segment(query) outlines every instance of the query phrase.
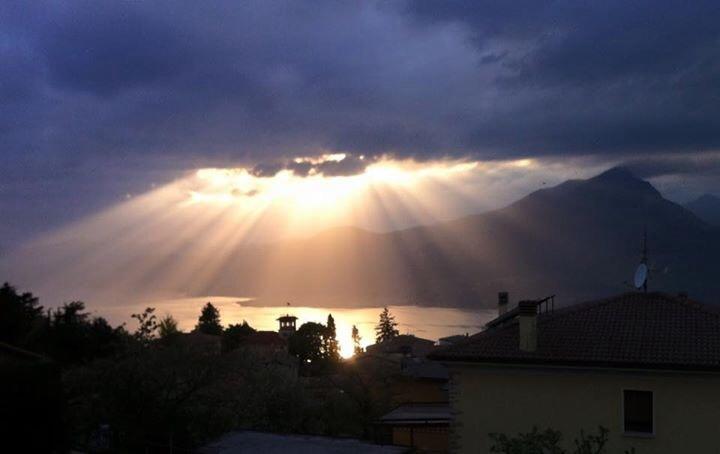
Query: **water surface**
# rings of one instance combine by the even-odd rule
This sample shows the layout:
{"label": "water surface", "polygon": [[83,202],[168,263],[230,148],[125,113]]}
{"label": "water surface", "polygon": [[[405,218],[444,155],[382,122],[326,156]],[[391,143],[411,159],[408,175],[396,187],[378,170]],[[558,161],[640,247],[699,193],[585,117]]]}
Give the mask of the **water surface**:
{"label": "water surface", "polygon": [[[148,306],[155,307],[159,317],[169,313],[178,320],[182,330],[189,331],[195,326],[202,306],[209,301],[219,308],[223,325],[245,321],[257,330],[277,330],[278,326],[277,317],[288,313],[298,317],[298,327],[305,322],[315,322],[326,323],[328,314],[333,314],[337,328],[337,335],[343,356],[348,356],[352,354],[351,325],[356,325],[362,338],[361,344],[365,346],[374,343],[375,327],[382,307],[352,308],[274,306],[262,307],[243,305],[247,298],[220,297],[203,297],[157,300],[131,305],[107,307],[100,313],[114,323],[126,322],[129,329],[134,330],[135,324],[130,315],[141,311]],[[409,306],[390,306],[389,309],[398,323],[398,329],[402,335],[408,333],[424,338],[435,340],[441,337],[452,335],[478,332],[484,324],[495,316],[496,310],[473,310],[449,308]]]}

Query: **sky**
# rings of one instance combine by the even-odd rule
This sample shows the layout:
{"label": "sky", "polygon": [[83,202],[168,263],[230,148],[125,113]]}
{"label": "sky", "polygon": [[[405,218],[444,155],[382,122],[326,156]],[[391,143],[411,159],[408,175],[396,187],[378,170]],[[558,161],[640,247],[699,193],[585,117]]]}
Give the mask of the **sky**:
{"label": "sky", "polygon": [[[671,198],[683,201],[705,192],[720,193],[720,3],[716,1],[432,1],[354,2],[214,1],[101,2],[59,0],[51,3],[7,1],[0,4],[0,208],[0,250],[169,184],[193,177],[200,168],[242,168],[257,178],[270,178],[285,170],[299,178],[361,175],[372,164],[389,160],[408,163],[481,162],[481,169],[505,169],[509,163],[532,162],[523,175],[511,171],[505,194],[486,192],[481,202],[465,197],[468,211],[489,208],[542,185],[621,163],[654,182]],[[342,160],[316,158],[341,154]]]}

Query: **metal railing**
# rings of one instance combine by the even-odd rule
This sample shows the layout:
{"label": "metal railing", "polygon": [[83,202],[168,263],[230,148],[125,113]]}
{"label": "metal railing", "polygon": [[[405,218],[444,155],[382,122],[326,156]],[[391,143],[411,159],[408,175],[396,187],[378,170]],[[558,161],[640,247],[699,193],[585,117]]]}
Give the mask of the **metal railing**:
{"label": "metal railing", "polygon": [[538,314],[547,313],[553,313],[554,309],[555,295],[552,295],[536,301]]}

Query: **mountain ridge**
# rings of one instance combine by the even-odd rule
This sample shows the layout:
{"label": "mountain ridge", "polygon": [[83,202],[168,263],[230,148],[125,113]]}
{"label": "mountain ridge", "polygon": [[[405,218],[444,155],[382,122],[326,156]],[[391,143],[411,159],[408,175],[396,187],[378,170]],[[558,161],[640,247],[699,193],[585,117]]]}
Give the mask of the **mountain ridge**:
{"label": "mountain ridge", "polygon": [[720,227],[720,197],[710,194],[704,194],[699,197],[685,204],[684,207],[695,214],[696,216],[709,224]]}
{"label": "mountain ridge", "polygon": [[629,170],[614,168],[585,180],[569,180],[553,187],[539,189],[502,208],[451,220],[388,232],[376,232],[356,227],[342,227],[326,230],[308,238],[227,248],[220,242],[212,243],[212,231],[183,243],[172,237],[178,247],[158,249],[153,241],[135,244],[133,248],[117,248],[112,242],[89,266],[69,267],[85,251],[98,246],[81,237],[71,244],[60,244],[29,251],[4,262],[14,282],[49,282],[43,289],[55,298],[101,299],[122,302],[143,294],[232,295],[255,298],[254,305],[281,305],[290,300],[295,306],[366,307],[409,304],[467,308],[486,308],[495,306],[498,291],[509,291],[514,301],[556,294],[559,305],[626,292],[641,256],[643,234],[647,232],[651,269],[650,290],[689,293],[692,297],[710,302],[720,302],[720,267],[715,259],[720,253],[720,229],[707,224],[686,208],[668,200],[648,182],[634,176]]}
{"label": "mountain ridge", "polygon": [[[620,167],[585,180],[569,180],[554,187],[537,190],[503,208],[448,221],[379,234],[372,233],[344,235],[334,228],[327,238],[321,232],[310,240],[296,242],[270,254],[277,258],[268,266],[285,278],[272,280],[274,285],[260,300],[293,298],[301,304],[339,304],[358,300],[373,305],[387,303],[463,307],[492,307],[497,291],[507,290],[519,298],[536,298],[555,293],[568,302],[608,295],[626,290],[639,259],[643,232],[647,230],[651,257],[656,271],[651,281],[654,289],[677,292],[688,291],[694,296],[717,299],[720,289],[708,273],[717,267],[704,258],[709,253],[720,251],[718,232],[680,205],[666,199],[649,183]],[[255,286],[254,290],[263,293],[263,286]]]}

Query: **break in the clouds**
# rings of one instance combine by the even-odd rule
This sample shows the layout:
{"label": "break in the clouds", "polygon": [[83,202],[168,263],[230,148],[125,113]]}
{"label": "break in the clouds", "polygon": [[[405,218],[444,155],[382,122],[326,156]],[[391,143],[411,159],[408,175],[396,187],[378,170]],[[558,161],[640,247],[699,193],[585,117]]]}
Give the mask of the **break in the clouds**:
{"label": "break in the clouds", "polygon": [[[146,190],[157,178],[164,179],[193,167],[252,165],[259,171],[296,165],[294,158],[338,152],[370,159],[389,154],[400,158],[431,159],[466,156],[475,159],[582,156],[611,161],[667,156],[680,162],[692,153],[720,148],[720,4],[716,1],[525,1],[283,2],[261,1],[53,2],[3,2],[0,6],[0,140],[2,156],[0,207],[19,214],[28,200],[45,201],[63,192],[80,206],[91,205],[101,198]],[[336,167],[339,174],[364,168],[355,157]]]}

